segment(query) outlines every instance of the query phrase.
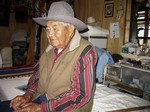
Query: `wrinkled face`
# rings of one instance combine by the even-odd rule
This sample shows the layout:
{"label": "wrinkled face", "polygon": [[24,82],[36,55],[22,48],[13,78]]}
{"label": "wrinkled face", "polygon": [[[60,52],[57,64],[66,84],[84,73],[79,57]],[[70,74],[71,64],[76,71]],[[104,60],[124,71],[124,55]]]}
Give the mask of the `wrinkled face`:
{"label": "wrinkled face", "polygon": [[74,34],[74,27],[73,25],[62,22],[54,21],[49,21],[47,22],[46,31],[48,40],[51,45],[55,48],[59,48],[63,49],[68,43],[73,36]]}

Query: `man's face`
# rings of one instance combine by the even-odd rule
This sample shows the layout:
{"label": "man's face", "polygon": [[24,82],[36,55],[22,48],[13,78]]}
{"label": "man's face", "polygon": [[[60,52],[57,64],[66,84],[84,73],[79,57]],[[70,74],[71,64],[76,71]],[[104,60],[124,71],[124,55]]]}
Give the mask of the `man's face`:
{"label": "man's face", "polygon": [[46,28],[47,36],[49,43],[55,48],[59,48],[63,49],[67,44],[70,39],[71,38],[73,37],[69,35],[71,34],[69,33],[71,33],[69,29],[70,27],[71,26],[66,24],[66,23],[54,21],[48,21],[47,24]]}

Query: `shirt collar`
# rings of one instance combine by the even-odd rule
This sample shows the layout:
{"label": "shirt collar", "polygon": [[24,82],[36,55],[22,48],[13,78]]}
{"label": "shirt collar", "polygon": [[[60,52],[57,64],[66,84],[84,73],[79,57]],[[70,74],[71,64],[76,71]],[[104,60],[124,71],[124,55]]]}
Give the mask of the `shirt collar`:
{"label": "shirt collar", "polygon": [[69,50],[70,51],[74,50],[75,48],[79,47],[80,43],[81,37],[78,31],[76,29],[75,34],[70,43]]}

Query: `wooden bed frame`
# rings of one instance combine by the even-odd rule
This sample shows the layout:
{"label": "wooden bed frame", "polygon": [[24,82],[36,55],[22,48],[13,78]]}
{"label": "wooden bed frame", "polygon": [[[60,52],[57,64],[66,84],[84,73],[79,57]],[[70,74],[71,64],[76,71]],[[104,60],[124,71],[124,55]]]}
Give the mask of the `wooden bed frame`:
{"label": "wooden bed frame", "polygon": [[146,106],[143,106],[130,108],[117,110],[115,111],[111,111],[114,112],[125,112],[136,111],[141,110],[150,109],[150,105]]}

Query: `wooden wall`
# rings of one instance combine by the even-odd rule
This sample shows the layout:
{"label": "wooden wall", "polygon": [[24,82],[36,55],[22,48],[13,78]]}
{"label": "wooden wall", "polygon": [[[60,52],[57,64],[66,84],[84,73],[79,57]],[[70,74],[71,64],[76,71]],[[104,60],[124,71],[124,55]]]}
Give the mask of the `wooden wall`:
{"label": "wooden wall", "polygon": [[[100,22],[101,27],[105,28],[109,30],[110,23],[117,22],[119,22],[120,32],[119,30],[120,35],[119,38],[110,38],[110,36],[108,36],[107,46],[107,50],[110,51],[111,54],[118,53],[122,52],[121,51],[121,46],[125,43],[123,42],[127,42],[129,39],[130,21],[131,4],[131,0],[75,0],[74,3],[74,8],[77,18],[81,19],[82,21],[86,22],[87,18],[87,17],[91,16],[95,17],[96,20]],[[105,18],[105,4],[107,3],[113,3],[114,5],[114,12],[113,17],[109,17]],[[120,11],[119,13],[118,9],[120,6],[118,2],[120,2],[122,5],[122,9],[119,10],[122,10],[123,8],[123,13]],[[117,18],[118,14],[120,14],[121,15],[120,13],[122,13],[122,15],[119,21]]]}
{"label": "wooden wall", "polygon": [[17,23],[15,17],[15,13],[10,13],[9,24],[8,28],[7,26],[4,27],[0,26],[0,50],[2,47],[9,46],[10,46],[10,39],[13,32],[18,29],[23,29],[27,31],[28,32],[30,32],[32,25],[31,27],[32,22],[31,24],[31,18],[30,20],[29,18],[27,23]]}
{"label": "wooden wall", "polygon": [[[110,36],[108,36],[107,46],[107,50],[110,51],[111,54],[116,53],[120,53],[121,51],[121,46],[125,43],[123,42],[128,42],[129,38],[130,22],[131,3],[131,0],[74,0],[73,8],[74,8],[75,13],[76,17],[80,19],[86,23],[87,18],[90,16],[91,16],[95,17],[96,21],[98,21],[99,22],[101,27],[109,30],[109,27],[110,23],[117,22],[119,22],[120,32],[119,30],[120,35],[119,38],[110,38]],[[31,26],[32,24],[30,19],[28,23],[29,24],[17,23],[16,22],[14,17],[14,13],[10,13],[10,23],[9,27],[0,27],[0,49],[2,45],[3,46],[9,45],[9,41],[12,33],[14,30],[23,28],[30,32],[31,30]],[[113,3],[114,5],[114,12],[113,17],[109,17],[105,18],[105,4],[107,3]],[[123,6],[123,14],[119,20],[116,18],[118,13],[118,1],[122,2]]]}

